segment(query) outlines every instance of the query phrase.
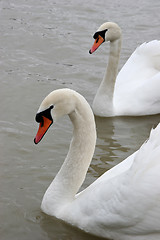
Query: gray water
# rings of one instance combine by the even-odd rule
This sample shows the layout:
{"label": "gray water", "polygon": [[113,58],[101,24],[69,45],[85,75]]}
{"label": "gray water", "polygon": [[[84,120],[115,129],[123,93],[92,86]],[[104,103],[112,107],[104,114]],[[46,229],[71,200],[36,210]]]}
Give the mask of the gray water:
{"label": "gray water", "polygon": [[[121,26],[123,33],[123,43],[121,55],[120,68],[139,44],[154,39],[160,39],[160,0],[134,0],[97,0],[86,1],[74,0],[0,0],[0,7],[0,116],[0,147],[1,151],[0,164],[0,240],[26,240],[30,239],[39,240],[71,240],[98,239],[84,233],[56,219],[43,214],[40,209],[41,200],[45,191],[61,166],[67,152],[72,132],[72,127],[67,116],[53,126],[39,145],[34,145],[33,141],[38,127],[34,120],[36,112],[43,98],[52,90],[65,87],[74,89],[81,93],[87,100],[91,104],[105,70],[109,45],[105,44],[93,55],[89,55],[88,51],[94,42],[92,36],[102,22],[109,21],[115,21]],[[148,136],[151,128],[155,126],[160,120],[160,115],[155,116],[102,118],[96,118],[98,139],[94,156],[82,189],[86,187],[108,169],[117,164],[140,147]]]}

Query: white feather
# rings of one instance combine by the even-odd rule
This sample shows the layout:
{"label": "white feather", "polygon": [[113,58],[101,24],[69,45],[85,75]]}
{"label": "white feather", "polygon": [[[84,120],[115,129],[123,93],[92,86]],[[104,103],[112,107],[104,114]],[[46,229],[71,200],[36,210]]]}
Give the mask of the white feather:
{"label": "white feather", "polygon": [[65,89],[54,91],[46,97],[40,106],[39,111],[47,109],[53,104],[52,116],[56,119],[68,113],[74,128],[72,141],[66,158],[59,172],[48,188],[43,198],[41,207],[44,212],[63,220],[85,231],[98,236],[118,240],[155,240],[160,239],[160,146],[160,124],[152,131],[149,138],[138,151],[134,153],[125,160],[105,173],[88,187],[84,190],[77,194],[80,187],[83,182],[94,153],[96,138],[96,131],[93,113],[89,105],[81,95],[71,90]]}

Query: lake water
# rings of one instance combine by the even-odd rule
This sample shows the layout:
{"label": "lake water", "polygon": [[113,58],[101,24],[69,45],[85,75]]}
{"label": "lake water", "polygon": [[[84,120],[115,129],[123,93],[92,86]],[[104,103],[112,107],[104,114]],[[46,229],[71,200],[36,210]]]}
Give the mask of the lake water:
{"label": "lake water", "polygon": [[[115,21],[121,26],[123,33],[123,41],[120,64],[120,68],[139,44],[154,39],[160,39],[160,0],[133,0],[101,0],[97,1],[63,0],[0,0],[0,7],[0,114],[0,152],[0,240],[26,240],[30,239],[39,240],[82,240],[99,239],[88,235],[56,219],[43,214],[40,209],[41,200],[46,189],[60,168],[67,153],[72,131],[72,127],[67,117],[54,125],[40,144],[36,146],[33,142],[38,127],[34,119],[39,105],[45,96],[52,90],[65,87],[74,89],[81,93],[87,100],[91,104],[104,73],[106,67],[109,44],[104,44],[94,55],[89,55],[88,51],[93,43],[93,34],[104,21]],[[102,118],[96,117],[98,138],[94,157],[82,189],[98,178],[101,174],[124,159],[138,148],[149,135],[150,129],[160,121],[160,115],[155,116]]]}

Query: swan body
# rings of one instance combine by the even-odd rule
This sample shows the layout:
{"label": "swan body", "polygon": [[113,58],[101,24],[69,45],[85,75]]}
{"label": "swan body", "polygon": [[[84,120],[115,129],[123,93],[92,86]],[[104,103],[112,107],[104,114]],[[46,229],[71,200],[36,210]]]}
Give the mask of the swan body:
{"label": "swan body", "polygon": [[111,116],[117,116],[126,115],[131,116],[150,115],[160,113],[160,95],[159,91],[160,85],[160,41],[156,40],[146,43],[144,43],[137,48],[130,57],[118,74],[118,65],[120,56],[121,44],[121,30],[119,26],[115,23],[111,22],[106,22],[100,26],[100,27],[94,35],[95,41],[90,51],[92,53],[105,41],[110,41],[110,53],[107,67],[106,72],[98,90],[93,101],[93,110],[96,116],[97,115],[106,117]]}
{"label": "swan body", "polygon": [[89,166],[93,156],[96,142],[96,130],[94,116],[90,107],[86,100],[78,93],[69,89],[60,89],[52,92],[43,100],[36,116],[36,121],[40,123],[38,132],[34,140],[36,144],[40,141],[51,124],[58,120],[61,117],[67,114],[72,122],[73,126],[73,137],[70,144],[69,151],[60,170],[48,188],[43,198],[41,208],[45,213],[67,222],[89,233],[106,238],[117,240],[156,240],[160,238],[160,157],[160,124],[152,131],[149,138],[138,151],[134,153],[115,167],[105,173],[83,191],[78,193],[78,191],[84,180]]}

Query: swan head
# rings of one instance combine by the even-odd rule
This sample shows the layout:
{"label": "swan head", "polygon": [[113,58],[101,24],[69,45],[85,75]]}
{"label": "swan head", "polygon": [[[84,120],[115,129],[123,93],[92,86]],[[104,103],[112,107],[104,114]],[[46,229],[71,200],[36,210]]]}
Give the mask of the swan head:
{"label": "swan head", "polygon": [[36,122],[40,123],[39,124],[39,128],[35,138],[34,139],[34,143],[37,144],[39,143],[49,128],[56,120],[65,115],[67,115],[73,112],[75,108],[75,103],[74,99],[75,95],[75,91],[68,89],[60,89],[52,92],[43,100],[39,108],[35,118]]}
{"label": "swan head", "polygon": [[121,38],[121,30],[119,26],[115,23],[111,22],[105,22],[107,23],[103,23],[98,29],[93,36],[93,37],[95,40],[95,41],[92,47],[89,51],[90,55],[91,54],[104,42],[107,41],[113,42]]}

